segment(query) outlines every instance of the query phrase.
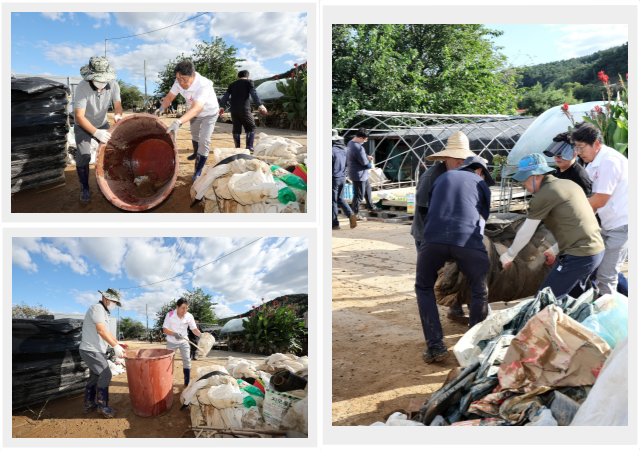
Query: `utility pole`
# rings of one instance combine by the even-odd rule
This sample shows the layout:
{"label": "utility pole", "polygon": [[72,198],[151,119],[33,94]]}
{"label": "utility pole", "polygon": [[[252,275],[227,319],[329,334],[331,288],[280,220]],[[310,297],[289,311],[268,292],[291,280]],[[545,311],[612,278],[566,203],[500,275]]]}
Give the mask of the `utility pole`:
{"label": "utility pole", "polygon": [[146,60],[144,60],[144,70],[145,88],[145,96],[144,107],[142,108],[146,108],[147,102],[147,87],[146,68]]}
{"label": "utility pole", "polygon": [[149,330],[148,329],[148,302],[146,305],[146,322],[147,334]]}
{"label": "utility pole", "polygon": [[105,38],[105,59],[107,56],[107,38]]}

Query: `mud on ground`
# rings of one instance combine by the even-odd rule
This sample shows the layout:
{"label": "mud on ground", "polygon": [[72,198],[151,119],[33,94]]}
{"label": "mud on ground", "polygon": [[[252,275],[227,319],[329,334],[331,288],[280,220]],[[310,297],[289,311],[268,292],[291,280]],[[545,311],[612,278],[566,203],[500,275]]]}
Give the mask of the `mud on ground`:
{"label": "mud on ground", "polygon": [[[39,187],[11,195],[11,213],[127,213],[112,205],[103,195],[98,186],[95,175],[95,165],[90,165],[89,183],[90,187],[91,201],[87,204],[80,202],[80,187],[75,165],[68,165],[65,170],[65,184],[61,186],[52,185]],[[179,130],[177,140],[179,156],[179,174],[172,192],[166,200],[160,205],[147,212],[158,213],[203,213],[202,202],[190,209],[191,199],[189,191],[192,184],[194,169],[194,161],[190,161],[186,158],[193,153],[189,123],[185,123]],[[232,124],[218,122],[215,127],[210,148],[235,148],[231,132]],[[256,135],[263,132],[271,136],[282,136],[296,141],[307,146],[307,137],[306,132],[258,127]],[[162,115],[161,121],[168,126],[175,120],[175,116]],[[109,123],[113,126],[113,114],[109,112],[108,117]],[[240,145],[245,146],[245,136],[243,132]],[[127,111],[122,116],[126,117],[134,113]],[[208,160],[207,165],[212,164],[212,160]]]}
{"label": "mud on ground", "polygon": [[[134,413],[131,405],[126,372],[112,378],[110,386],[110,405],[116,412],[116,416],[108,420],[95,410],[88,414],[83,414],[84,392],[38,404],[16,409],[12,413],[12,438],[180,438],[191,424],[189,408],[179,411],[181,406],[179,398],[184,388],[181,354],[177,351],[174,362],[173,406],[168,413],[155,418],[141,418]],[[229,356],[261,362],[266,358],[262,355],[212,350],[207,357],[192,361],[191,381],[197,379],[195,368],[215,364],[226,365]],[[166,344],[137,341],[122,341],[132,349],[165,348]],[[184,438],[192,438],[194,433],[188,432]]]}
{"label": "mud on ground", "polygon": [[[332,425],[337,426],[369,425],[377,421],[382,421],[393,412],[407,410],[412,399],[422,400],[441,387],[451,369],[459,366],[452,352],[454,346],[467,330],[467,326],[446,319],[447,307],[438,306],[444,335],[444,343],[452,354],[445,361],[428,365],[422,361],[422,352],[426,347],[422,331],[414,288],[417,253],[408,225],[377,222],[358,222],[356,229],[350,229],[348,220],[340,215],[341,230],[332,231]],[[517,303],[491,303],[492,310],[505,309]],[[622,272],[628,272],[626,263]]]}

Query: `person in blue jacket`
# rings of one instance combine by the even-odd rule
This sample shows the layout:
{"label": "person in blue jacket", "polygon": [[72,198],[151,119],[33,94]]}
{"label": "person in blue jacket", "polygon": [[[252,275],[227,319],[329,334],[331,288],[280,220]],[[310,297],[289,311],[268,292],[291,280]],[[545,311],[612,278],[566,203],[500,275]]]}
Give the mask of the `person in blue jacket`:
{"label": "person in blue jacket", "polygon": [[488,312],[488,299],[487,276],[490,266],[490,260],[483,241],[485,223],[489,216],[491,197],[489,187],[495,183],[483,159],[475,156],[466,158],[459,168],[447,171],[436,180],[429,194],[429,208],[426,218],[424,231],[418,255],[415,287],[420,317],[427,346],[422,359],[427,363],[441,361],[448,357],[449,353],[443,342],[443,335],[434,288],[440,270],[446,261],[453,259],[467,280],[471,294],[469,309],[469,329],[484,320]]}
{"label": "person in blue jacket", "polygon": [[373,203],[371,195],[371,186],[368,179],[369,177],[368,170],[372,168],[373,156],[368,156],[362,144],[368,141],[369,131],[363,128],[359,128],[355,136],[347,145],[348,150],[347,155],[348,178],[352,181],[354,194],[352,199],[351,208],[359,221],[364,219],[359,213],[360,205],[364,197],[369,211],[378,211],[379,209]]}
{"label": "person in blue jacket", "polygon": [[332,132],[332,230],[340,230],[338,218],[338,206],[342,209],[344,213],[349,219],[351,228],[355,228],[357,224],[356,218],[348,204],[342,196],[343,191],[346,183],[346,173],[347,147],[344,142],[343,138],[339,136],[338,131],[334,129]]}

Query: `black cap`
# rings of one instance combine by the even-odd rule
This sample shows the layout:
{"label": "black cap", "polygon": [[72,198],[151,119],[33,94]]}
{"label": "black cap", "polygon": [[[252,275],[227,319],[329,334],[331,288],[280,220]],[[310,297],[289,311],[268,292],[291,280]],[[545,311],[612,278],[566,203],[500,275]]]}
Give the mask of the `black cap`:
{"label": "black cap", "polygon": [[495,181],[492,176],[487,167],[485,161],[481,158],[477,156],[470,156],[465,159],[463,163],[458,169],[459,170],[467,168],[475,169],[482,168],[483,175],[485,176],[485,180],[486,184],[490,187],[495,185]]}

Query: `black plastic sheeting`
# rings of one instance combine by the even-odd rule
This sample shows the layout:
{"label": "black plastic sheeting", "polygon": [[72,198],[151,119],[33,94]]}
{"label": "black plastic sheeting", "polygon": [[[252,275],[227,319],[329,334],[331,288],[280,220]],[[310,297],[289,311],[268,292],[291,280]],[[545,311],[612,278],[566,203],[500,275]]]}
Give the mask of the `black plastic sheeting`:
{"label": "black plastic sheeting", "polygon": [[82,328],[83,320],[71,319],[48,320],[42,319],[14,319],[12,321],[12,409],[14,409],[83,391],[89,376],[89,369],[80,357],[79,348],[82,337]]}
{"label": "black plastic sheeting", "polygon": [[69,115],[67,111],[69,88],[60,83],[37,77],[12,79],[11,84],[11,189],[12,193],[64,180],[64,169],[66,165],[66,135],[69,130]]}

